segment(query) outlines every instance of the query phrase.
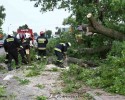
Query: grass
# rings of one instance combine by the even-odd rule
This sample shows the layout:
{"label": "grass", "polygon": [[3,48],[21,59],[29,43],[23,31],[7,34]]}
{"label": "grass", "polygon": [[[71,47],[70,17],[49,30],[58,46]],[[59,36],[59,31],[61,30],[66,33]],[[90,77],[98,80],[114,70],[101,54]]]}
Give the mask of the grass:
{"label": "grass", "polygon": [[41,89],[45,88],[45,85],[39,84],[38,84],[35,86]]}
{"label": "grass", "polygon": [[19,81],[20,86],[21,85],[25,85],[29,84],[30,81],[27,79],[22,79],[18,77],[13,77],[18,81]]}
{"label": "grass", "polygon": [[37,95],[36,100],[47,100],[47,97],[43,96],[38,96]]}
{"label": "grass", "polygon": [[28,68],[29,71],[26,75],[26,77],[31,77],[40,75],[43,70],[44,70],[45,66],[46,63],[44,62],[45,63],[41,63],[38,65],[34,63],[33,65],[32,63],[32,67]]}
{"label": "grass", "polygon": [[0,85],[0,97],[5,96],[6,93],[5,88],[3,85]]}

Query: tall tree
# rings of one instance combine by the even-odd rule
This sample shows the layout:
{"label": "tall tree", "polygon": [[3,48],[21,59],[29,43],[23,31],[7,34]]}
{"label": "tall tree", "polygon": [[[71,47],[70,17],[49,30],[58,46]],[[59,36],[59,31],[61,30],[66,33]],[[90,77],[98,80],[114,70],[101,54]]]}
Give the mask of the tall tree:
{"label": "tall tree", "polygon": [[[69,18],[71,19],[71,17],[75,16],[75,21],[77,22],[70,23],[73,27],[72,23],[73,24],[77,25],[76,26],[80,24],[83,24],[83,29],[86,33],[87,32],[91,31],[90,32],[99,34],[100,35],[95,35],[90,37],[90,38],[92,37],[92,40],[96,40],[96,43],[92,43],[93,45],[99,43],[103,45],[107,44],[106,42],[110,40],[111,37],[111,39],[124,40],[125,38],[125,12],[124,14],[125,6],[125,0],[29,0],[35,2],[35,7],[41,7],[41,11],[43,12],[50,11],[54,10],[55,8],[60,9],[64,9],[72,12],[71,16]],[[97,41],[98,39],[97,38],[103,37],[101,36],[105,36],[103,38],[98,41]],[[87,17],[88,13],[91,13],[90,16]],[[71,22],[71,20],[68,20],[69,21]],[[106,35],[106,39],[105,37]],[[96,39],[94,39],[95,37]],[[107,38],[108,37],[110,38]],[[92,45],[91,46],[92,48]]]}
{"label": "tall tree", "polygon": [[2,32],[2,28],[1,27],[4,21],[6,15],[4,11],[5,11],[5,8],[2,6],[0,6],[0,32]]}

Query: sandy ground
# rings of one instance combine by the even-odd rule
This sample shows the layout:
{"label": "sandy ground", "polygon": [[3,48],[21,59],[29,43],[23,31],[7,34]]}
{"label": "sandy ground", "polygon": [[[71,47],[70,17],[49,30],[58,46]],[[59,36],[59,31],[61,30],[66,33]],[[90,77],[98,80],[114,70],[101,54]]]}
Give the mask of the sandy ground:
{"label": "sandy ground", "polygon": [[[87,93],[91,95],[94,99],[91,100],[125,100],[125,98],[124,96],[116,95],[112,95],[105,92],[101,90],[97,89],[91,89],[88,87],[83,87],[79,89],[79,92],[77,92],[66,94],[62,92],[63,87],[64,85],[63,81],[59,79],[60,74],[62,70],[56,72],[52,71],[52,68],[57,66],[51,64],[49,65],[47,65],[45,69],[41,74],[41,75],[33,77],[27,77],[25,76],[26,72],[26,70],[22,70],[22,69],[15,70],[8,72],[0,72],[0,85],[4,86],[7,92],[3,97],[0,97],[0,100],[45,100],[43,99],[35,99],[39,96],[43,96],[47,98],[46,100],[89,100],[91,99],[87,99],[82,95],[86,93]],[[21,79],[26,79],[30,81],[27,85],[20,85],[19,81],[15,78],[18,77]],[[5,78],[6,76],[10,76],[10,78],[6,79]],[[41,88],[39,88],[38,85],[40,86],[44,86]],[[5,66],[4,64],[3,66]]]}

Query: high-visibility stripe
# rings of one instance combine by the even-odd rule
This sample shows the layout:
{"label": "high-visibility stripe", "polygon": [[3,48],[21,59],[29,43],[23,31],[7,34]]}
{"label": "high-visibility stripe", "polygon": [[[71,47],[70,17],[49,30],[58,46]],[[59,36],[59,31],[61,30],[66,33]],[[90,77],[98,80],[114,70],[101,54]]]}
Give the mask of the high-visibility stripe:
{"label": "high-visibility stripe", "polygon": [[60,49],[56,48],[53,49],[60,52],[62,52]]}
{"label": "high-visibility stripe", "polygon": [[38,50],[46,50],[46,48],[38,48]]}
{"label": "high-visibility stripe", "polygon": [[47,39],[38,39],[38,43],[44,43],[46,40]]}
{"label": "high-visibility stripe", "polygon": [[59,62],[63,62],[63,60],[56,60]]}
{"label": "high-visibility stripe", "polygon": [[14,38],[9,38],[8,37],[7,42],[11,42],[14,41]]}
{"label": "high-visibility stripe", "polygon": [[65,45],[65,43],[59,43],[62,44],[64,47]]}
{"label": "high-visibility stripe", "polygon": [[43,56],[43,58],[46,58],[46,56]]}

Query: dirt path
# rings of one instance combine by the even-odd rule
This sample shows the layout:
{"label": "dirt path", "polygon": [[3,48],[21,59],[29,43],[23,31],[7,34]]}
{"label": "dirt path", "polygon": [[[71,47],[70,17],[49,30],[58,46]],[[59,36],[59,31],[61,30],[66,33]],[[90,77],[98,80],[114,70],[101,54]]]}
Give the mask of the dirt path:
{"label": "dirt path", "polygon": [[[9,99],[8,100],[38,100],[35,98],[42,96],[47,98],[47,100],[83,100],[83,97],[78,97],[78,94],[66,94],[62,93],[62,89],[63,85],[62,81],[58,79],[60,74],[60,71],[55,72],[51,71],[51,68],[56,66],[53,65],[48,65],[45,69],[45,70],[41,75],[34,77],[26,77],[25,75],[25,71],[19,70],[14,70],[4,74],[0,73],[0,84],[4,85],[5,86],[8,93],[7,93],[6,97],[1,97],[5,99],[2,100],[7,100],[7,99],[4,98],[11,98]],[[18,80],[15,78],[18,77],[21,79],[26,79],[30,81],[27,85],[20,85]],[[12,76],[14,77],[9,80],[2,80],[8,75],[14,75]],[[40,100],[45,100],[43,99],[37,99]],[[42,86],[42,88],[38,88],[41,86]]]}
{"label": "dirt path", "polygon": [[[59,79],[60,74],[62,70],[56,71],[57,72],[52,71],[52,68],[57,66],[51,65],[47,65],[45,69],[41,74],[41,75],[34,77],[26,77],[26,70],[18,69],[20,70],[14,70],[7,73],[7,72],[2,73],[1,71],[0,74],[0,87],[1,85],[5,87],[6,87],[7,94],[4,96],[0,98],[0,100],[121,100],[125,100],[125,98],[124,96],[116,95],[112,95],[100,90],[96,89],[91,89],[88,87],[83,87],[78,90],[79,92],[72,93],[66,94],[62,92],[62,89],[64,85],[62,81],[62,80]],[[21,85],[19,79],[24,80],[29,80],[29,83],[26,85]],[[2,80],[8,75],[13,75],[13,78],[10,78],[10,80]],[[91,97],[85,97],[86,92],[87,93],[90,94],[95,99],[88,99]],[[40,98],[41,96],[41,99]],[[47,99],[44,99],[45,98]]]}

